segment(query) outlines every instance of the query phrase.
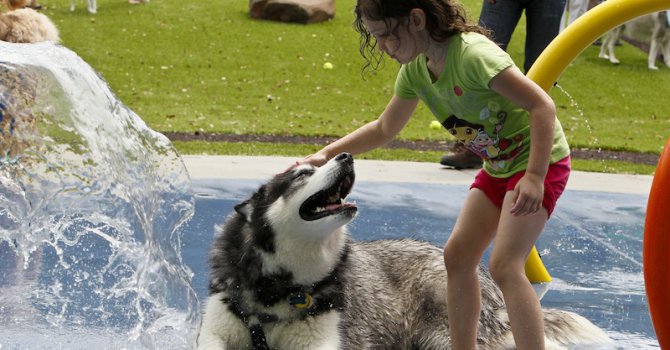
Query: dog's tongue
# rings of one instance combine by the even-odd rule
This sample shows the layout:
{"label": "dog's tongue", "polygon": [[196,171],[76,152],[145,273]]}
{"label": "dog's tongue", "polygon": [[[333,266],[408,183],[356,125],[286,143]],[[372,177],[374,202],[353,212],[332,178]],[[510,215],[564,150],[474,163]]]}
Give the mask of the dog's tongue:
{"label": "dog's tongue", "polygon": [[325,209],[328,211],[334,211],[341,208],[346,207],[356,207],[356,206],[355,202],[343,202],[345,203],[337,204],[331,204],[326,206]]}
{"label": "dog's tongue", "polygon": [[338,209],[343,205],[340,204],[331,204],[327,206],[324,208],[328,211],[332,211]]}

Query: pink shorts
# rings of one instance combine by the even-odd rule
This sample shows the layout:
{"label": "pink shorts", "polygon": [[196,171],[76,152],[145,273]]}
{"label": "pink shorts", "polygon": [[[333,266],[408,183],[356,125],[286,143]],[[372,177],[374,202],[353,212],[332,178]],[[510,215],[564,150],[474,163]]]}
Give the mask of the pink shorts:
{"label": "pink shorts", "polygon": [[[544,182],[544,196],[542,204],[546,209],[548,213],[548,218],[552,213],[558,199],[563,192],[567,183],[570,172],[570,155],[550,165]],[[490,175],[482,169],[477,174],[474,181],[469,189],[476,188],[484,192],[487,197],[500,209],[506,192],[513,190],[518,182],[526,172],[524,171],[519,172],[507,178],[497,178]]]}

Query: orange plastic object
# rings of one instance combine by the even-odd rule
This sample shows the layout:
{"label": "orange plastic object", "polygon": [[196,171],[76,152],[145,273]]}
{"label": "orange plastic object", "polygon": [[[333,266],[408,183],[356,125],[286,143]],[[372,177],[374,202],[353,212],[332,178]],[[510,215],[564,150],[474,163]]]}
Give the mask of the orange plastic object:
{"label": "orange plastic object", "polygon": [[659,161],[653,181],[648,201],[644,232],[643,247],[643,267],[646,292],[652,320],[661,349],[670,349],[670,138],[665,146],[664,151]]}

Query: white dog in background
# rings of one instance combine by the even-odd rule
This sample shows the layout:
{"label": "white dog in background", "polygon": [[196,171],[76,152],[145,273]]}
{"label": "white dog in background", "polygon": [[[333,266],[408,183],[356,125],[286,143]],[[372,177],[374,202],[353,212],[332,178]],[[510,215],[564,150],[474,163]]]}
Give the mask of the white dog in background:
{"label": "white dog in background", "polygon": [[[87,0],[88,10],[89,13],[94,14],[97,12],[97,4],[96,0]],[[71,5],[70,10],[73,11],[75,10],[76,0],[71,0]]]}
{"label": "white dog in background", "polygon": [[603,38],[602,45],[600,50],[599,57],[607,59],[614,64],[619,64],[620,62],[616,57],[614,52],[616,42],[621,36],[625,25],[630,25],[651,26],[651,34],[649,40],[650,46],[648,60],[648,68],[652,70],[657,70],[656,62],[659,53],[662,53],[666,66],[670,67],[670,20],[668,10],[659,12],[639,17],[624,24],[608,32]]}

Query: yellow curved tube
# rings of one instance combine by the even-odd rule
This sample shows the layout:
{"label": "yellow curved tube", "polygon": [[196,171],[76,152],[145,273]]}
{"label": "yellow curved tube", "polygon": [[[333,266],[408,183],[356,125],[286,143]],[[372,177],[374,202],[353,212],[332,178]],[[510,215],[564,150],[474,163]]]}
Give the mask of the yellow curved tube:
{"label": "yellow curved tube", "polygon": [[551,282],[552,278],[545,267],[537,250],[534,246],[531,252],[528,257],[526,261],[525,268],[525,273],[527,277],[531,283],[544,283]]}
{"label": "yellow curved tube", "polygon": [[[551,42],[538,58],[526,75],[548,92],[564,70],[578,55],[598,38],[614,28],[632,19],[646,14],[663,10],[670,8],[670,0],[607,0],[607,1],[591,9],[571,24]],[[534,246],[525,264],[525,271],[528,278],[532,283],[542,283],[551,281],[551,277],[541,260]]]}

